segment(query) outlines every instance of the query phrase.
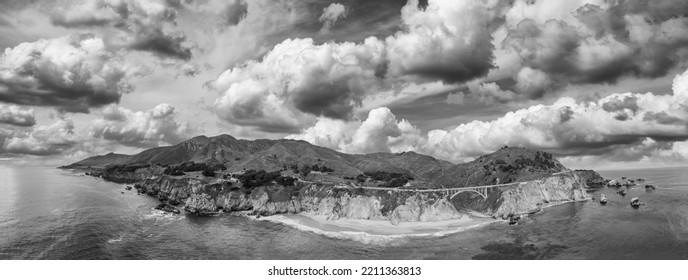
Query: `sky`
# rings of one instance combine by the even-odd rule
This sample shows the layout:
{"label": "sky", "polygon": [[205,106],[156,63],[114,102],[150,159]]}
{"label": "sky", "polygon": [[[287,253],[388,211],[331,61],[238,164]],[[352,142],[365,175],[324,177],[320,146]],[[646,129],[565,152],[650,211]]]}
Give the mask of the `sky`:
{"label": "sky", "polygon": [[72,0],[38,1],[4,0],[0,2],[0,110],[0,159],[9,160],[68,161],[110,152],[133,154],[152,147],[176,144],[194,136],[228,134],[241,138],[299,139],[347,153],[414,151],[457,163],[467,161],[505,146],[518,146],[550,152],[571,168],[647,167],[688,165],[688,2],[683,0],[596,0],[562,1],[350,0],[327,1],[305,0]]}

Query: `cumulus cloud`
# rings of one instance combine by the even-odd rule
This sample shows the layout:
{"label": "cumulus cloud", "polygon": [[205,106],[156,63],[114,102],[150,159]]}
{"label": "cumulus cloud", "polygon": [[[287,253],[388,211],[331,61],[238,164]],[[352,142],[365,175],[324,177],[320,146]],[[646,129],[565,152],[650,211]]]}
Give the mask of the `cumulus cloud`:
{"label": "cumulus cloud", "polygon": [[93,137],[116,142],[126,146],[137,147],[152,147],[163,145],[176,144],[193,136],[196,131],[186,122],[180,122],[176,120],[175,108],[167,104],[160,104],[151,110],[135,112],[112,104],[104,109],[101,117],[92,121],[90,130]]}
{"label": "cumulus cloud", "polygon": [[549,90],[572,84],[588,84],[615,83],[622,77],[658,78],[665,75],[685,58],[688,45],[688,36],[684,31],[688,26],[686,14],[688,7],[683,1],[664,1],[656,7],[637,1],[568,1],[563,5],[541,1],[517,1],[506,15],[507,35],[503,42],[505,48],[513,51],[519,56],[522,69],[513,75],[518,84],[515,88],[516,92],[528,94],[536,98],[541,96]]}
{"label": "cumulus cloud", "polygon": [[95,1],[80,1],[73,3],[71,7],[59,7],[51,14],[51,21],[54,25],[72,28],[109,27],[119,31],[109,38],[108,43],[114,46],[125,47],[134,50],[149,52],[162,57],[169,57],[184,60],[190,60],[192,53],[186,35],[178,31],[173,31],[172,27],[176,26],[176,17],[177,13],[174,7],[178,5],[173,1],[107,0],[97,0]]}
{"label": "cumulus cloud", "polygon": [[420,8],[418,0],[411,0],[402,10],[402,19],[407,30],[399,33],[386,39],[389,63],[389,74],[400,76],[409,76],[422,79],[440,80],[450,83],[462,82],[483,76],[492,68],[493,48],[490,24],[494,17],[494,7],[479,1],[460,1],[442,0],[428,1],[428,5],[424,9]]}
{"label": "cumulus cloud", "polygon": [[655,154],[677,157],[682,153],[675,147],[683,147],[688,138],[688,98],[688,70],[674,79],[674,94],[666,95],[627,93],[613,94],[593,102],[579,102],[567,96],[550,105],[537,105],[510,112],[492,121],[472,121],[447,130],[438,129],[429,131],[426,135],[421,135],[419,130],[404,120],[400,121],[386,108],[373,109],[365,121],[348,123],[321,119],[316,126],[306,129],[300,134],[291,137],[329,146],[343,151],[362,152],[414,150],[457,162],[495,151],[504,145],[525,147],[548,151],[560,156],[598,156],[612,161],[635,160]]}
{"label": "cumulus cloud", "polygon": [[314,44],[313,39],[288,39],[277,45],[259,61],[250,61],[227,70],[207,85],[221,94],[215,103],[216,111],[221,118],[233,124],[254,126],[263,131],[282,132],[293,132],[312,124],[316,117],[350,120],[364,98],[396,88],[411,81],[439,80],[453,83],[467,81],[485,74],[492,66],[491,62],[493,49],[488,23],[492,17],[490,9],[495,8],[478,1],[446,1],[434,0],[425,9],[420,8],[417,1],[409,1],[402,11],[402,20],[406,29],[383,40],[371,36],[360,43],[351,42]]}
{"label": "cumulus cloud", "polygon": [[423,140],[420,135],[420,131],[405,120],[398,121],[388,108],[382,107],[370,111],[366,120],[362,122],[353,135],[350,142],[343,145],[342,150],[355,153],[367,153],[383,151],[384,152],[394,152],[415,149],[420,145]]}
{"label": "cumulus cloud", "polygon": [[349,118],[355,106],[360,104],[366,92],[379,84],[376,75],[379,66],[384,58],[384,45],[378,40],[369,37],[363,44],[347,43],[326,43],[318,46],[310,39],[301,39],[287,40],[279,44],[260,61],[251,61],[241,66],[226,71],[216,80],[207,85],[213,89],[221,92],[222,96],[215,101],[215,108],[219,116],[230,122],[245,125],[255,126],[266,131],[292,131],[302,127],[304,123],[312,122],[313,116],[323,116],[339,119]]}
{"label": "cumulus cloud", "polygon": [[396,116],[386,107],[380,107],[370,111],[366,119],[362,121],[347,122],[340,120],[334,120],[326,118],[320,118],[316,124],[298,134],[290,135],[285,138],[305,140],[315,144],[351,153],[395,152],[419,149],[423,145],[424,140],[418,129],[405,120],[397,120]]}
{"label": "cumulus cloud", "polygon": [[322,33],[329,33],[331,29],[337,21],[341,19],[346,18],[347,14],[347,7],[339,3],[333,3],[323,9],[323,13],[319,18],[319,22],[323,22],[323,26],[320,31]]}
{"label": "cumulus cloud", "polygon": [[35,118],[35,114],[33,109],[25,109],[14,105],[10,105],[0,104],[0,123],[8,124],[18,126],[32,126],[36,124]]}
{"label": "cumulus cloud", "polygon": [[52,39],[42,39],[35,42],[23,43],[13,48],[7,48],[0,58],[0,101],[24,105],[41,106],[51,106],[69,112],[88,112],[90,108],[118,102],[122,94],[129,92],[134,88],[128,82],[128,78],[141,72],[139,68],[126,63],[118,55],[107,50],[102,40],[90,34],[82,34]]}
{"label": "cumulus cloud", "polygon": [[44,156],[62,154],[78,146],[81,140],[74,132],[74,125],[72,121],[68,119],[61,119],[53,124],[45,126],[39,126],[32,130],[25,132],[17,132],[5,139],[3,147],[3,152],[16,154]]}

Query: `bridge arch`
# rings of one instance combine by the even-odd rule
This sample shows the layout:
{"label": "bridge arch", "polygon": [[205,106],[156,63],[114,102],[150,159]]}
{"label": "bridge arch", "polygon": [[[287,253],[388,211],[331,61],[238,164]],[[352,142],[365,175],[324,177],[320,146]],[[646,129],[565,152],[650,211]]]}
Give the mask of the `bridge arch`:
{"label": "bridge arch", "polygon": [[461,189],[453,191],[449,198],[449,200],[453,199],[456,196],[461,193],[466,192],[471,192],[476,193],[482,197],[484,199],[488,198],[487,197],[487,189],[489,188],[482,188],[480,189]]}

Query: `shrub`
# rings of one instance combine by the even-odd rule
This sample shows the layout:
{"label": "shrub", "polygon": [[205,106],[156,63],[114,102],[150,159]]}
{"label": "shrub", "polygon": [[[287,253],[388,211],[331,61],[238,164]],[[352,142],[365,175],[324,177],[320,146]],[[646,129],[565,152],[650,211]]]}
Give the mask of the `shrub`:
{"label": "shrub", "polygon": [[378,185],[380,187],[393,188],[397,188],[405,185],[408,181],[406,178],[394,178],[387,182],[384,182]]}
{"label": "shrub", "polygon": [[330,172],[334,172],[334,169],[330,168],[326,166],[320,166],[316,164],[317,165],[313,165],[311,168],[312,171],[316,171],[326,173]]}
{"label": "shrub", "polygon": [[302,166],[300,170],[300,174],[305,177],[309,175],[311,171],[311,167],[310,167],[306,165]]}
{"label": "shrub", "polygon": [[395,178],[404,178],[408,180],[413,180],[413,177],[411,176],[400,173],[392,172],[378,171],[374,171],[376,172],[366,172],[363,174],[374,180],[379,181],[390,181]]}
{"label": "shrub", "polygon": [[292,177],[286,176],[280,176],[275,179],[275,181],[276,183],[283,186],[294,186],[294,182],[298,179]]}
{"label": "shrub", "polygon": [[202,175],[206,177],[215,177],[215,171],[208,169],[204,170],[203,169]]}

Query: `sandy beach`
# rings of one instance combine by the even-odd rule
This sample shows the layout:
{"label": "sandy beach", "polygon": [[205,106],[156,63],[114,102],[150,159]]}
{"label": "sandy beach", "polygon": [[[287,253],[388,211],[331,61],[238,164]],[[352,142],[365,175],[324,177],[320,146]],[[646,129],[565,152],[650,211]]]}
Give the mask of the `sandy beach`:
{"label": "sandy beach", "polygon": [[324,216],[315,215],[304,213],[299,214],[279,215],[264,217],[257,220],[265,220],[284,224],[305,231],[319,234],[334,238],[351,239],[366,243],[382,243],[396,239],[406,237],[442,236],[459,232],[486,225],[490,223],[503,222],[503,220],[494,219],[477,214],[473,215],[466,215],[460,219],[431,222],[406,222],[395,225],[386,220],[369,220],[349,219],[329,220]]}

